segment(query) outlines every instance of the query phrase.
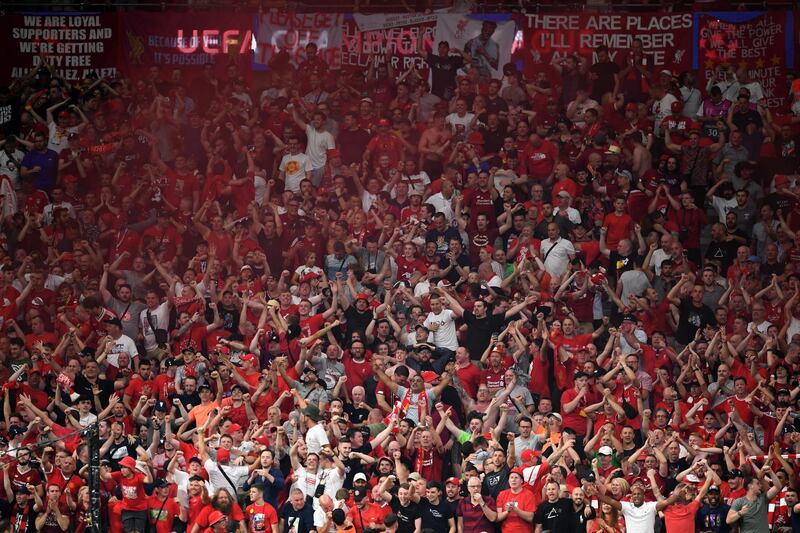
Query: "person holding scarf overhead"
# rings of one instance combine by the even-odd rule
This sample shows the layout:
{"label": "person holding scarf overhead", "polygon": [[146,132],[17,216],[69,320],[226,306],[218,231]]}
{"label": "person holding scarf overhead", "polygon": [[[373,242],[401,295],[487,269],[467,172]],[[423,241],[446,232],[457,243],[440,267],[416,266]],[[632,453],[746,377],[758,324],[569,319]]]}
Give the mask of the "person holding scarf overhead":
{"label": "person holding scarf overhead", "polygon": [[422,422],[431,414],[434,403],[439,397],[444,388],[452,381],[452,364],[449,364],[447,369],[443,374],[439,383],[435,386],[427,385],[440,377],[434,372],[426,371],[409,378],[409,388],[397,384],[382,370],[380,363],[380,358],[373,357],[372,362],[375,374],[386,386],[394,394],[401,399],[399,405],[395,410],[399,418],[406,418],[418,425]]}

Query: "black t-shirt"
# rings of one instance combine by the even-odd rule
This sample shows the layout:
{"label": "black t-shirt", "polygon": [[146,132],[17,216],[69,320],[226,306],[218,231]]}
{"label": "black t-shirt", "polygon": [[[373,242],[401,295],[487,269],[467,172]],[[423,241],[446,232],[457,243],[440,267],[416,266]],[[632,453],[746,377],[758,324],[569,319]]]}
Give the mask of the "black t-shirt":
{"label": "black t-shirt", "polygon": [[363,335],[367,327],[373,318],[373,313],[371,308],[369,308],[365,311],[362,312],[357,310],[354,305],[352,305],[346,309],[344,314],[347,319],[347,332],[348,338],[351,337],[352,333],[356,331],[360,332]]}
{"label": "black t-shirt", "polygon": [[597,79],[593,80],[592,85],[592,98],[600,103],[604,94],[613,90],[615,82],[614,77],[620,70],[620,66],[610,60],[606,62],[596,63],[589,68],[589,72],[596,75]]}
{"label": "black t-shirt", "polygon": [[[596,516],[595,510],[591,506],[584,503],[584,506],[580,509],[572,513],[572,533],[586,533],[586,527],[589,521],[594,519]],[[584,510],[589,509],[589,514],[587,517]]]}
{"label": "black t-shirt", "polygon": [[[101,405],[105,406],[108,405],[109,398],[114,392],[114,385],[112,381],[98,378],[95,380],[100,390],[100,395]],[[82,374],[78,374],[74,382],[74,391],[84,397],[90,398],[93,397],[92,385]]]}
{"label": "black t-shirt", "polygon": [[490,473],[484,476],[482,488],[482,494],[492,496],[496,500],[499,493],[503,490],[509,488],[508,481],[510,470],[507,465],[503,465],[502,469],[496,472]]}
{"label": "black t-shirt", "polygon": [[457,70],[463,65],[463,58],[459,55],[451,55],[446,57],[442,57],[434,54],[429,54],[426,61],[431,68],[432,76],[432,81],[431,92],[443,99],[449,101],[453,96],[456,83]]}
{"label": "black t-shirt", "polygon": [[491,341],[491,335],[496,332],[499,333],[504,324],[504,314],[493,315],[490,308],[486,317],[482,318],[478,318],[470,311],[464,311],[464,321],[468,327],[468,333],[464,344],[470,355],[471,359],[479,360]]}
{"label": "black t-shirt", "polygon": [[420,517],[419,505],[412,501],[405,507],[402,506],[397,496],[393,496],[390,505],[393,512],[398,518],[398,526],[397,533],[413,533],[415,530],[415,520]]}
{"label": "black t-shirt", "polygon": [[736,256],[736,251],[739,245],[736,241],[730,240],[732,241],[710,241],[704,260],[709,261],[709,260],[719,262],[721,266],[721,272],[725,273],[732,264]]}
{"label": "black t-shirt", "polygon": [[726,518],[730,508],[727,504],[721,502],[718,506],[714,507],[707,505],[702,505],[698,511],[695,518],[695,523],[696,531],[700,531],[704,532],[709,531],[713,533],[728,533],[730,529],[726,522]]}
{"label": "black t-shirt", "polygon": [[676,340],[681,344],[685,345],[692,341],[698,329],[702,328],[708,324],[715,324],[714,314],[709,307],[703,304],[697,307],[693,304],[691,298],[686,298],[681,303],[679,309],[680,313],[678,327],[676,334]]}
{"label": "black t-shirt", "polygon": [[419,504],[419,510],[422,520],[421,529],[428,529],[439,532],[449,531],[449,519],[454,518],[451,506],[446,502],[444,498],[440,498],[438,504],[434,505],[426,498],[421,498]]}
{"label": "black t-shirt", "polygon": [[541,524],[544,531],[563,532],[570,532],[574,518],[575,512],[571,500],[567,498],[560,498],[556,502],[542,501],[537,508],[534,514],[533,520],[534,524]]}

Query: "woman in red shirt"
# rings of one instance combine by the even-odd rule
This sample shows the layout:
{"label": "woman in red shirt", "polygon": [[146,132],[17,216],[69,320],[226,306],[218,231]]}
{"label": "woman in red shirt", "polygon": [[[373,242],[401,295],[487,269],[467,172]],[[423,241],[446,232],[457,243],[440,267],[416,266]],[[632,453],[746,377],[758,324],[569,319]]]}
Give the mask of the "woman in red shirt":
{"label": "woman in red shirt", "polygon": [[143,474],[136,470],[136,461],[128,455],[119,461],[121,471],[109,473],[101,470],[101,479],[106,480],[112,480],[120,486],[122,491],[122,520],[124,533],[144,533],[147,521],[148,500],[144,488],[144,483],[152,483],[152,478],[149,469]]}

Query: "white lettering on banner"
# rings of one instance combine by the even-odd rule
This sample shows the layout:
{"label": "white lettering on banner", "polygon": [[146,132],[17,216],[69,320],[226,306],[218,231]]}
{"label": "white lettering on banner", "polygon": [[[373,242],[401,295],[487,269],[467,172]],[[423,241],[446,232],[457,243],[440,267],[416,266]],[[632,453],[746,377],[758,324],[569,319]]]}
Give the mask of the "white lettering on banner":
{"label": "white lettering on banner", "polygon": [[388,28],[372,31],[360,31],[356,25],[344,23],[342,37],[342,66],[367,67],[377,55],[379,64],[383,64],[388,56],[393,66],[404,70],[412,66],[421,70],[427,68],[424,59],[416,53],[418,39],[423,38],[423,48],[428,49],[433,45],[434,37],[434,26],[412,26]]}
{"label": "white lettering on banner", "polygon": [[17,55],[6,58],[5,64],[9,67],[11,77],[21,77],[42,65],[42,59],[40,55],[44,55],[57,74],[68,81],[80,81],[91,73],[101,76],[114,76],[116,72],[113,55],[105,59],[103,55],[113,50],[115,30],[104,21],[112,20],[113,16],[89,15],[21,15],[13,24],[10,33],[15,43]]}
{"label": "white lettering on banner", "polygon": [[255,63],[266,66],[277,51],[287,51],[295,67],[305,59],[305,47],[310,43],[315,43],[318,48],[318,53],[328,64],[330,68],[338,68],[340,64],[342,35],[342,22],[343,18],[342,14],[280,13],[274,10],[259,16],[255,34],[256,46]]}
{"label": "white lettering on banner", "polygon": [[716,67],[722,63],[729,63],[734,70],[743,68],[748,72],[748,77],[760,84],[768,107],[775,108],[784,105],[787,96],[786,67],[784,63],[786,22],[786,12],[765,12],[750,20],[738,22],[725,20],[725,15],[715,16],[705,13],[699,15],[698,42],[698,57],[700,62],[701,86],[712,76]]}
{"label": "white lettering on banner", "polygon": [[688,54],[677,52],[676,47],[691,40],[692,15],[687,13],[669,15],[625,14],[586,14],[582,15],[550,14],[541,15],[533,14],[526,15],[526,41],[534,54],[560,57],[576,51],[585,57],[595,59],[597,47],[603,45],[609,47],[611,59],[619,61],[619,54],[631,48],[632,40],[641,39],[644,54],[653,66],[666,66],[678,69],[688,68]]}

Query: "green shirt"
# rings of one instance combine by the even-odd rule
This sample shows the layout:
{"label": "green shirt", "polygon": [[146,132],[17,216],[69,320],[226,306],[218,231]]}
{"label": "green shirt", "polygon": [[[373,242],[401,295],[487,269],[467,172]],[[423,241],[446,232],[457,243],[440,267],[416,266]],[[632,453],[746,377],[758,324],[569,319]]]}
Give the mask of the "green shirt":
{"label": "green shirt", "polygon": [[739,512],[743,506],[747,505],[749,509],[746,514],[739,519],[740,533],[769,533],[768,514],[768,501],[766,495],[762,493],[754,502],[745,497],[739,498],[734,501],[731,506],[731,510]]}

